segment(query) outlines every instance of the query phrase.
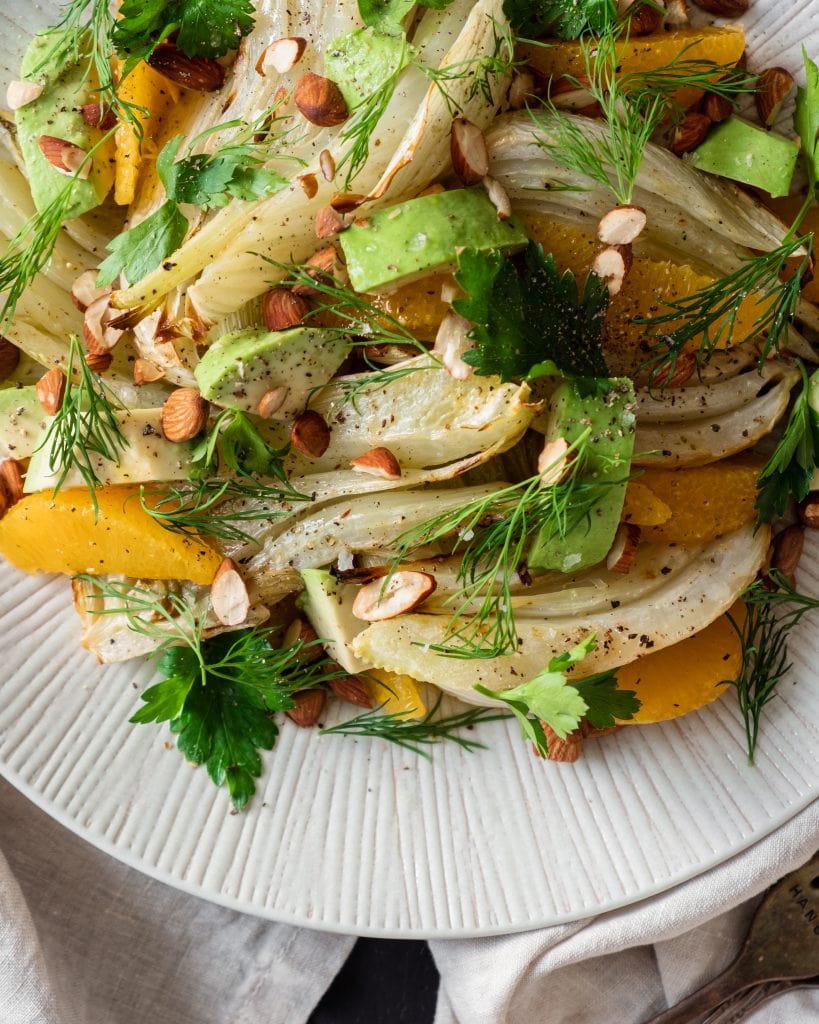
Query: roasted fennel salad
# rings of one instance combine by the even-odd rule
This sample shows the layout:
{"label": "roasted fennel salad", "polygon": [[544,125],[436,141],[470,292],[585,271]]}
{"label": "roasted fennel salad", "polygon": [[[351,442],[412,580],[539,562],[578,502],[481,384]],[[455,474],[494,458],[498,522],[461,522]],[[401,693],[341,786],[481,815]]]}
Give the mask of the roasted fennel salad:
{"label": "roasted fennel salad", "polygon": [[[628,724],[664,721],[736,691],[752,758],[763,711],[788,668],[787,633],[816,602],[795,589],[803,526],[819,521],[812,489],[817,441],[813,338],[819,330],[819,288],[811,281],[819,158],[819,71],[807,53],[801,68],[756,68],[738,21],[711,23],[706,15],[741,14],[748,0],[642,2],[525,0],[348,0],[316,6],[247,0],[72,0],[57,25],[31,39],[8,95],[0,209],[3,340],[0,344],[0,553],[21,570],[70,575],[85,647],[105,663],[155,656],[159,674],[131,721],[170,724],[182,752],[245,806],[285,713],[298,726],[324,725],[328,699],[360,706],[322,733],[382,737],[421,753],[440,740],[481,747],[480,722],[513,715],[541,758],[573,762],[585,741]],[[442,692],[475,707],[442,706]]]}

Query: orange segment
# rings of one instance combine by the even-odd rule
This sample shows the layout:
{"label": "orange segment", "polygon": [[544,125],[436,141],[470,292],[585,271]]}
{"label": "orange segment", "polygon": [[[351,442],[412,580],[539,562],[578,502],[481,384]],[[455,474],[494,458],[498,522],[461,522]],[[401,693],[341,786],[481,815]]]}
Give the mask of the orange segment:
{"label": "orange segment", "polygon": [[[654,70],[668,65],[685,50],[682,60],[707,60],[719,65],[736,65],[745,48],[744,34],[740,26],[720,27],[706,26],[681,28],[648,36],[624,40],[618,44],[618,70],[622,74]],[[578,77],[586,75],[586,65],[579,40],[563,41],[549,40],[550,46],[522,46],[520,57],[546,76],[558,78],[567,75]],[[699,101],[703,94],[702,90],[686,86],[675,91],[674,98],[679,105],[686,108]]]}
{"label": "orange segment", "polygon": [[384,714],[402,714],[408,719],[422,718],[427,711],[421,696],[417,682],[408,675],[394,673],[379,669],[369,669],[366,674],[375,706],[383,705]]}
{"label": "orange segment", "polygon": [[[637,256],[618,295],[610,302],[604,326],[604,342],[612,371],[619,373],[634,372],[646,359],[645,346],[650,329],[633,321],[669,313],[668,303],[682,299],[712,284],[715,278],[698,273],[688,266]],[[528,215],[523,218],[530,237],[541,244],[547,253],[552,252],[560,270],[571,270],[580,281],[584,280],[600,247],[594,235],[564,224],[552,221],[541,215]],[[761,314],[762,306],[754,296],[748,296],[738,309],[730,344],[740,344],[754,333],[754,323]],[[663,333],[673,333],[674,322],[662,326]],[[721,339],[719,347],[726,347],[727,339]]]}
{"label": "orange segment", "polygon": [[123,103],[129,103],[144,109],[147,113],[137,115],[144,129],[141,145],[135,128],[128,124],[121,124],[116,133],[115,200],[118,205],[128,205],[134,201],[141,164],[149,157],[152,161],[156,155],[156,145],[149,140],[157,138],[164,118],[179,99],[179,88],[144,62],[140,62],[119,85],[118,94]]}
{"label": "orange segment", "polygon": [[25,572],[117,574],[135,578],[188,580],[209,585],[223,557],[203,542],[169,532],[144,513],[138,500],[128,500],[138,493],[138,488],[117,486],[98,489],[99,516],[96,522],[90,493],[85,489],[69,489],[52,497],[51,492],[39,492],[28,495],[10,509],[0,523],[0,555]]}
{"label": "orange segment", "polygon": [[441,290],[444,285],[454,286],[454,279],[449,274],[434,274],[400,287],[388,294],[381,294],[370,297],[373,306],[396,320],[420,341],[433,341],[440,325],[450,307],[441,300]]}
{"label": "orange segment", "polygon": [[690,469],[674,470],[648,469],[640,478],[640,483],[670,508],[671,516],[661,524],[642,527],[642,540],[651,543],[703,544],[717,537],[733,531],[754,520],[758,476],[765,462],[749,457],[740,457]]}
{"label": "orange segment", "polygon": [[[726,615],[722,615],[705,629],[682,641],[651,654],[617,670],[618,688],[635,691],[642,706],[634,718],[622,724],[635,724],[665,721],[705,706],[725,692],[724,682],[735,678],[742,662],[741,642]],[[743,607],[739,602],[730,611],[735,618],[741,619]]]}
{"label": "orange segment", "polygon": [[666,522],[671,518],[672,512],[671,508],[655,494],[650,488],[640,481],[630,481],[627,486],[626,495],[621,516],[621,521],[641,526],[657,526]]}

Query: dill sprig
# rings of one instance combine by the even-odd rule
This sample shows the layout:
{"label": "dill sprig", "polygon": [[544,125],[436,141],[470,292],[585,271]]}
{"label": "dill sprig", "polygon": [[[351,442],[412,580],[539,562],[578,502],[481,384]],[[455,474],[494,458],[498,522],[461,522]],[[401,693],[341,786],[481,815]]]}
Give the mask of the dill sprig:
{"label": "dill sprig", "polygon": [[736,690],[740,710],[743,716],[749,764],[753,763],[763,711],[776,695],[778,685],[791,667],[788,652],[788,641],[790,634],[808,611],[819,608],[819,600],[797,592],[784,575],[775,569],[768,572],[769,581],[778,589],[771,590],[759,580],[746,588],[741,597],[746,609],[745,619],[738,621],[729,614],[729,619],[740,640],[742,655],[741,668],[736,678],[727,680]]}
{"label": "dill sprig", "polygon": [[457,579],[461,588],[446,602],[455,606],[443,643],[429,646],[435,653],[464,659],[497,657],[517,650],[518,638],[513,608],[512,580],[524,566],[527,547],[535,535],[565,537],[570,530],[582,522],[610,485],[623,482],[583,480],[587,448],[593,433],[589,426],[577,439],[559,462],[567,466],[565,478],[556,484],[544,486],[541,473],[468,503],[461,508],[434,517],[397,536],[390,565],[390,576],[422,546],[455,537],[452,553],[461,555]]}
{"label": "dill sprig", "polygon": [[119,455],[127,446],[115,409],[120,403],[99,377],[89,369],[77,337],[71,335],[66,370],[67,383],[63,402],[50,423],[44,439],[38,449],[49,448],[49,468],[52,474],[59,474],[54,487],[54,495],[59,492],[71,471],[75,469],[80,473],[90,492],[96,516],[99,510],[95,490],[103,484],[97,475],[92,455],[97,455],[118,465]]}
{"label": "dill sprig", "polygon": [[[651,354],[640,369],[649,371],[649,384],[670,379],[683,352],[693,350],[700,368],[707,364],[721,344],[730,343],[742,303],[750,295],[756,295],[759,312],[753,324],[753,334],[764,337],[758,362],[761,367],[772,352],[778,352],[781,339],[793,321],[800,301],[802,280],[811,263],[813,234],[787,238],[781,245],[769,252],[747,257],[736,271],[681,299],[665,300],[669,312],[634,321],[647,327],[655,340]],[[790,260],[801,255],[801,262],[795,273],[785,281],[780,276]]]}
{"label": "dill sprig", "polygon": [[466,750],[486,749],[483,743],[457,734],[459,730],[472,728],[480,722],[504,720],[512,716],[489,708],[474,708],[448,716],[436,718],[442,699],[440,693],[434,704],[422,719],[406,719],[407,712],[383,713],[384,705],[323,730],[321,735],[349,735],[387,740],[428,759],[431,755],[423,748],[447,740],[451,740]]}
{"label": "dill sprig", "polygon": [[310,497],[287,487],[272,487],[251,478],[229,479],[207,478],[197,481],[167,486],[161,491],[148,490],[144,486],[140,488],[139,499],[143,510],[167,530],[187,536],[205,536],[241,542],[253,542],[253,536],[241,528],[240,523],[266,521],[288,514],[287,503],[309,501]]}

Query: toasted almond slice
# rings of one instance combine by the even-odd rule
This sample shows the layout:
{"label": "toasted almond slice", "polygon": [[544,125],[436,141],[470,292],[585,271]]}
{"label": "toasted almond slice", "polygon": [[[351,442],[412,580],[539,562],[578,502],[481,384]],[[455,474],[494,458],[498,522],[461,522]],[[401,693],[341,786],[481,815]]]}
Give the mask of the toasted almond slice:
{"label": "toasted almond slice", "polygon": [[600,220],[597,227],[597,238],[606,245],[628,245],[634,242],[646,226],[647,219],[646,212],[643,208],[633,205],[621,205],[609,210]]}
{"label": "toasted almond slice", "polygon": [[22,463],[13,458],[5,458],[0,463],[0,488],[4,491],[7,502],[7,507],[11,507],[23,498],[23,479],[24,475]]}
{"label": "toasted almond slice", "polygon": [[390,480],[396,480],[401,478],[401,468],[394,454],[387,447],[376,447],[351,460],[350,465],[355,472],[381,477]]}
{"label": "toasted almond slice", "polygon": [[513,76],[508,95],[508,102],[510,109],[515,110],[523,109],[529,101],[536,98],[535,83],[534,75],[526,69],[520,69]]}
{"label": "toasted almond slice", "polygon": [[560,738],[546,722],[541,721],[547,743],[548,755],[548,760],[558,763],[575,763],[582,753],[583,737],[581,731],[577,730],[568,734],[565,738]]}
{"label": "toasted almond slice", "polygon": [[266,326],[271,331],[287,330],[300,324],[310,311],[310,304],[301,296],[295,294],[292,290],[282,287],[276,287],[267,292],[263,301],[263,314]]}
{"label": "toasted almond slice", "polygon": [[38,381],[36,385],[36,393],[39,401],[45,412],[49,415],[54,416],[61,407],[64,399],[67,381],[65,374],[59,367],[54,367],[46,372]]}
{"label": "toasted almond slice", "polygon": [[306,40],[301,37],[288,37],[275,40],[268,45],[261,55],[256,65],[257,72],[263,75],[267,75],[271,72],[286,74],[299,62],[306,48]]}
{"label": "toasted almond slice", "polygon": [[274,415],[283,405],[289,393],[289,387],[285,386],[279,386],[270,389],[264,393],[257,406],[257,411],[259,416],[264,419],[268,419]]}
{"label": "toasted almond slice", "polygon": [[453,120],[450,138],[450,149],[453,168],[459,179],[467,186],[479,184],[489,173],[489,156],[484,134],[480,127],[472,122],[460,117]]}
{"label": "toasted almond slice", "polygon": [[541,478],[541,486],[553,486],[564,480],[571,461],[568,453],[570,446],[567,440],[561,436],[546,442],[538,457],[537,470]]}
{"label": "toasted almond slice", "polygon": [[298,182],[308,199],[314,198],[318,190],[318,184],[315,174],[308,173],[297,177]]}
{"label": "toasted almond slice", "polygon": [[133,376],[135,385],[140,386],[147,383],[151,383],[162,378],[164,374],[162,369],[146,359],[136,358],[134,365]]}
{"label": "toasted almond slice", "polygon": [[111,293],[111,287],[97,287],[96,282],[98,274],[97,270],[90,269],[83,272],[72,284],[71,293],[72,300],[77,309],[83,312],[95,301]]}
{"label": "toasted almond slice", "polygon": [[334,695],[338,698],[356,706],[367,708],[373,708],[373,700],[366,682],[357,675],[343,675],[327,679],[329,686]]}
{"label": "toasted almond slice", "polygon": [[331,80],[309,71],[299,79],[294,92],[294,100],[297,107],[306,120],[319,127],[334,127],[346,121],[349,116],[349,111],[345,100],[337,84]]}
{"label": "toasted almond slice", "polygon": [[203,92],[215,92],[223,87],[225,74],[224,68],[215,59],[199,56],[188,57],[172,43],[166,42],[156,48],[147,59],[147,63],[160,74],[186,89]]}
{"label": "toasted almond slice", "polygon": [[721,96],[713,92],[706,92],[703,99],[702,108],[702,113],[708,117],[712,123],[719,123],[727,119],[733,113],[734,105],[727,97]]}
{"label": "toasted almond slice", "polygon": [[81,115],[86,124],[92,127],[106,131],[112,128],[116,125],[117,121],[116,115],[112,109],[97,102],[85,104],[80,108]]}
{"label": "toasted almond slice", "polygon": [[307,410],[295,419],[291,429],[291,444],[295,449],[308,458],[318,458],[325,453],[330,443],[331,436],[328,424],[320,414],[313,410]]}
{"label": "toasted almond slice", "polygon": [[813,490],[800,504],[798,508],[799,516],[800,520],[804,526],[810,529],[819,529],[819,492]]}
{"label": "toasted almond slice", "polygon": [[329,150],[323,149],[319,155],[319,165],[322,175],[327,182],[332,182],[335,176],[336,170],[335,160]]}
{"label": "toasted almond slice", "polygon": [[289,648],[299,643],[300,647],[297,656],[297,660],[307,663],[315,662],[324,656],[324,650],[318,639],[316,631],[308,621],[297,617],[289,625],[282,639],[282,648]]}
{"label": "toasted almond slice", "polygon": [[762,72],[759,78],[754,98],[758,115],[762,124],[769,128],[773,126],[784,103],[795,87],[795,81],[792,75],[785,69],[781,67],[771,67]]}
{"label": "toasted almond slice", "polygon": [[122,337],[124,331],[109,325],[113,316],[109,303],[109,297],[107,293],[94,300],[85,310],[83,328],[86,344],[89,352],[101,353],[113,349]]}
{"label": "toasted almond slice", "polygon": [[487,176],[483,178],[482,183],[490,200],[496,208],[498,219],[502,221],[508,220],[512,215],[512,208],[509,196],[502,184],[497,179]]}
{"label": "toasted almond slice", "polygon": [[110,367],[113,361],[113,354],[109,351],[88,351],[85,355],[85,361],[89,370],[98,375],[106,372]]}
{"label": "toasted almond slice", "polygon": [[331,198],[330,205],[333,209],[342,214],[351,213],[357,209],[365,201],[366,196],[354,193],[337,193]]}
{"label": "toasted almond slice", "polygon": [[250,607],[250,601],[247,588],[235,562],[229,558],[225,558],[217,571],[211,584],[210,597],[212,610],[219,621],[225,626],[237,626],[246,621]]}
{"label": "toasted almond slice", "polygon": [[349,224],[344,215],[336,210],[331,206],[327,206],[320,209],[317,213],[315,219],[315,230],[316,236],[320,239],[326,239],[334,237],[347,228]]}
{"label": "toasted almond slice", "polygon": [[322,689],[301,690],[292,696],[296,706],[285,713],[299,727],[307,728],[315,725],[318,721],[325,706],[326,700],[326,691]]}
{"label": "toasted almond slice", "polygon": [[710,118],[706,114],[693,111],[689,111],[675,130],[670,145],[671,150],[677,155],[682,155],[695,149],[705,140],[712,125]]}
{"label": "toasted almond slice", "polygon": [[703,10],[718,17],[731,18],[739,17],[748,11],[750,0],[694,0],[695,4]]}
{"label": "toasted almond slice", "polygon": [[640,527],[632,523],[621,523],[616,533],[615,538],[606,560],[607,567],[610,571],[624,574],[629,571],[633,563],[639,545],[641,534]]}
{"label": "toasted almond slice", "polygon": [[665,22],[668,26],[675,27],[680,27],[687,26],[690,22],[687,0],[665,0],[666,15],[665,16]]}
{"label": "toasted almond slice", "polygon": [[652,387],[666,390],[681,387],[693,376],[697,369],[697,357],[694,351],[684,349],[677,357],[673,367],[669,366],[666,370],[655,375],[651,381]]}
{"label": "toasted almond slice", "polygon": [[801,523],[788,526],[774,537],[772,545],[771,566],[790,580],[794,579],[803,548],[804,542],[804,527]]}
{"label": "toasted almond slice", "polygon": [[606,282],[610,295],[613,296],[619,293],[632,262],[631,246],[609,246],[596,255],[593,265],[593,271]]}
{"label": "toasted almond slice", "polygon": [[91,161],[87,159],[88,155],[86,151],[69,141],[48,135],[41,135],[38,140],[39,147],[44,157],[55,170],[62,174],[69,176],[75,176],[84,181],[89,177],[91,169]]}
{"label": "toasted almond slice", "polygon": [[473,325],[467,320],[451,309],[445,316],[436,335],[433,352],[440,357],[442,363],[447,372],[456,380],[464,380],[474,373],[474,368],[465,362],[462,357],[464,353],[473,347],[473,341],[468,337]]}
{"label": "toasted almond slice", "polygon": [[161,424],[163,433],[166,439],[175,443],[181,443],[192,439],[203,430],[207,422],[209,411],[209,404],[196,388],[177,388],[169,395],[164,404],[161,415]]}
{"label": "toasted almond slice", "polygon": [[357,618],[368,622],[382,621],[413,610],[417,607],[433,593],[437,586],[435,578],[431,574],[412,570],[399,570],[393,574],[386,584],[379,579],[361,587],[354,600],[352,607],[353,615]]}
{"label": "toasted almond slice", "polygon": [[36,100],[42,95],[43,89],[43,85],[37,83],[25,81],[11,81],[8,86],[6,97],[6,104],[9,110],[14,111],[20,109]]}
{"label": "toasted almond slice", "polygon": [[[346,283],[346,272],[341,262],[334,246],[330,245],[319,251],[309,258],[303,268],[310,277],[315,280],[323,280],[332,283]],[[298,283],[292,287],[293,293],[303,297],[311,297],[321,294],[319,290],[306,283]]]}

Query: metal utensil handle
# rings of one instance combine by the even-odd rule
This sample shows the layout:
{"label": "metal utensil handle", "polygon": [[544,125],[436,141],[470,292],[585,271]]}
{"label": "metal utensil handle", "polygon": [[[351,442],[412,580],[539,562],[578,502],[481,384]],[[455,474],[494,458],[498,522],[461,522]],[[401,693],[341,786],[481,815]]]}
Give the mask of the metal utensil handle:
{"label": "metal utensil handle", "polygon": [[651,1019],[647,1024],[697,1024],[706,1014],[711,1012],[729,997],[755,983],[742,976],[742,972],[735,969],[739,965],[735,963],[724,972],[674,1006]]}

